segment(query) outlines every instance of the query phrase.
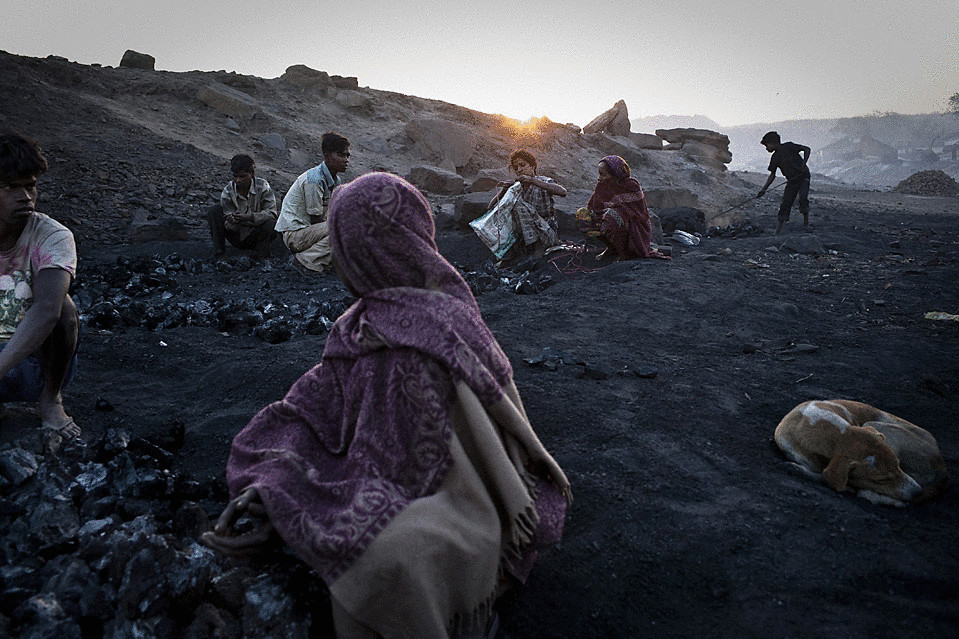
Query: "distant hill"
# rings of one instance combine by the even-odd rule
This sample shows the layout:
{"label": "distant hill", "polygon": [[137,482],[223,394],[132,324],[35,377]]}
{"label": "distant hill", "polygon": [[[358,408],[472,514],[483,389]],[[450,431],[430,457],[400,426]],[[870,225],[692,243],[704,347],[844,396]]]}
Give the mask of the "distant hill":
{"label": "distant hill", "polygon": [[[872,115],[846,118],[793,120],[732,126],[723,126],[703,115],[660,115],[631,119],[632,131],[640,133],[653,133],[658,129],[689,127],[706,129],[726,134],[730,140],[729,148],[733,156],[729,169],[766,172],[770,156],[759,142],[764,133],[771,130],[778,131],[784,141],[794,141],[811,147],[810,168],[814,171],[847,182],[872,186],[891,186],[920,170],[940,169],[955,177],[959,176],[959,164],[952,157],[959,142],[959,117],[937,113],[909,115],[894,113],[879,113]],[[872,149],[883,148],[887,151],[877,155]]]}
{"label": "distant hill", "polygon": [[698,128],[719,131],[720,125],[706,116],[700,115],[657,115],[640,118],[630,118],[632,131],[642,133],[653,133],[658,129],[685,128]]}
{"label": "distant hill", "polygon": [[[886,113],[850,118],[799,120],[745,125],[716,129],[728,136],[733,159],[729,167],[733,170],[765,171],[770,157],[758,141],[766,131],[776,130],[784,140],[794,141],[810,147],[813,151],[809,164],[812,170],[844,181],[879,186],[891,186],[920,170],[941,169],[954,176],[959,174],[959,166],[946,148],[959,143],[959,117],[937,113],[909,115],[894,113]],[[881,157],[867,150],[876,147],[876,142],[895,150],[890,161],[888,154]]]}

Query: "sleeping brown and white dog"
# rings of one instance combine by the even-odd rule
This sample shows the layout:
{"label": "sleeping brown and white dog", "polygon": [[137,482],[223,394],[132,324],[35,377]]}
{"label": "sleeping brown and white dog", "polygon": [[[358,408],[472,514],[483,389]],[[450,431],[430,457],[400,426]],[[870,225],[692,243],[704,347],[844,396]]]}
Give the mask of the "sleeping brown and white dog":
{"label": "sleeping brown and white dog", "polygon": [[840,492],[850,488],[874,503],[902,506],[910,502],[930,498],[943,489],[949,477],[936,441],[930,433],[907,421],[863,403],[846,400],[817,400],[802,403],[790,411],[777,426],[774,437],[779,449],[806,474],[819,478],[835,490]]}

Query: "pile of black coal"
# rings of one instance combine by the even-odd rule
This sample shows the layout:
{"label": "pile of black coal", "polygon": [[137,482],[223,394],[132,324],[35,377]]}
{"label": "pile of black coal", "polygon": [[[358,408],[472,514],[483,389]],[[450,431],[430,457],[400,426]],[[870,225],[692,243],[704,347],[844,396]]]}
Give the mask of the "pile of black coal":
{"label": "pile of black coal", "polygon": [[504,268],[497,268],[491,261],[487,260],[475,271],[460,269],[464,278],[475,295],[501,290],[521,294],[538,294],[556,282],[556,278],[550,271],[548,262],[529,257],[510,267]]}
{"label": "pile of black coal", "polygon": [[286,342],[298,334],[318,335],[327,332],[335,319],[347,309],[354,299],[339,285],[325,288],[327,299],[312,298],[304,302],[300,291],[281,293],[275,293],[273,299],[258,299],[249,296],[228,298],[224,296],[200,297],[192,295],[198,276],[225,272],[244,273],[259,268],[261,289],[267,290],[273,265],[269,260],[256,262],[243,255],[231,260],[208,261],[181,258],[174,253],[163,258],[118,258],[116,263],[90,267],[83,270],[75,288],[74,295],[82,323],[96,329],[119,331],[127,327],[141,327],[154,331],[186,326],[208,327],[234,335],[252,334],[270,343]]}
{"label": "pile of black coal", "polygon": [[174,425],[169,436],[152,441],[114,429],[89,444],[69,442],[54,456],[39,434],[2,446],[0,456],[0,637],[246,637],[250,638],[328,636],[331,630],[328,593],[316,575],[279,546],[255,560],[220,556],[197,542],[199,535],[210,528],[210,519],[224,507],[227,497],[222,481],[201,482],[171,467],[175,453],[168,449],[182,444],[182,425]]}
{"label": "pile of black coal", "polygon": [[[269,343],[285,342],[299,335],[323,335],[354,300],[341,283],[333,278],[304,298],[302,287],[292,282],[277,283],[278,273],[271,260],[256,261],[243,255],[226,260],[206,260],[182,257],[174,253],[163,257],[120,257],[113,263],[89,266],[81,270],[73,292],[83,325],[100,330],[121,331],[128,327],[141,327],[155,332],[185,326],[206,327],[234,335],[253,335]],[[501,290],[521,294],[538,294],[555,283],[556,274],[545,261],[528,258],[509,268],[497,268],[488,260],[477,270],[459,269],[475,295]],[[250,295],[251,290],[259,290],[259,297]],[[205,290],[207,295],[196,293]]]}

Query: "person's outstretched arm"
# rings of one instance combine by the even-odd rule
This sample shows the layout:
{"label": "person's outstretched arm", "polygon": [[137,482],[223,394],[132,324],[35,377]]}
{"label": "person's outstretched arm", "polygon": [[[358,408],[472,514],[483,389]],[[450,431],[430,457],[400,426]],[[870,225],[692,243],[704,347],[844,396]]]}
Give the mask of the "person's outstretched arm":
{"label": "person's outstretched arm", "polygon": [[772,169],[765,183],[757,195],[757,197],[762,197],[766,192],[768,188],[772,183],[775,179],[776,173],[776,169]]}
{"label": "person's outstretched arm", "polygon": [[519,180],[525,184],[523,185],[531,185],[542,189],[552,195],[560,197],[565,197],[567,194],[567,190],[556,182],[548,182],[535,177],[531,178],[524,176],[520,176]]}

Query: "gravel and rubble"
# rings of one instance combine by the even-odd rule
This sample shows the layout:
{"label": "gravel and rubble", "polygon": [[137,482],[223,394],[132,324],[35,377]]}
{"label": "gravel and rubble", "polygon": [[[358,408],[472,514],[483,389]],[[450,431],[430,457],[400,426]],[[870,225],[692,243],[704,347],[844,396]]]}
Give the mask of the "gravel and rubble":
{"label": "gravel and rubble", "polygon": [[914,195],[935,196],[952,196],[959,195],[959,183],[949,175],[939,169],[918,172],[903,180],[893,189],[895,192]]}

